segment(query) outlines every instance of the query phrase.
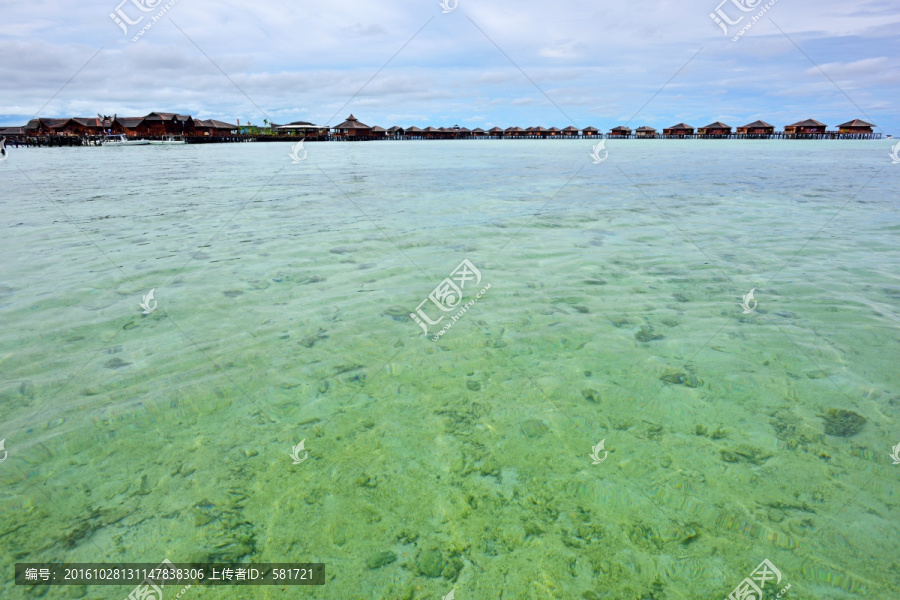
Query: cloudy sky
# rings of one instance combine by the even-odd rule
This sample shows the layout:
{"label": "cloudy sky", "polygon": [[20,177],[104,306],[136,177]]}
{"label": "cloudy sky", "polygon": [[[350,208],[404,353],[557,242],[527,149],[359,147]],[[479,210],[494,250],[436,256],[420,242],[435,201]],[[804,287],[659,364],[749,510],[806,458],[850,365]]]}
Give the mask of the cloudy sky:
{"label": "cloudy sky", "polygon": [[[98,113],[135,116],[158,110],[243,123],[306,121],[334,125],[351,113],[369,125],[500,126],[594,126],[604,130],[620,124],[664,127],[683,121],[697,127],[719,120],[735,127],[760,118],[779,127],[811,116],[831,126],[855,118],[872,119],[885,134],[900,134],[900,4],[895,0],[774,0],[725,0],[565,0],[444,0],[457,7],[445,14],[437,0],[304,0],[300,2],[215,0],[36,0],[27,2],[0,0],[0,125],[21,125],[33,116],[94,116]],[[717,10],[733,24],[726,33],[709,16]],[[163,10],[163,16],[133,42],[134,37]],[[736,42],[731,40],[747,24],[753,24]]]}

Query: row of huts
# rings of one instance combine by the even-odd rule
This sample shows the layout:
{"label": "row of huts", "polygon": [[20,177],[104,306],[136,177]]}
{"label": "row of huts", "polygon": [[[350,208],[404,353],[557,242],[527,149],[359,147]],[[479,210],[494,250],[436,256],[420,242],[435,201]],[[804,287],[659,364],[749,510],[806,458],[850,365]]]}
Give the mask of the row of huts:
{"label": "row of huts", "polygon": [[40,118],[32,119],[23,127],[0,128],[0,135],[33,137],[48,136],[70,136],[85,137],[124,134],[130,137],[143,138],[178,136],[230,137],[238,135],[238,126],[213,119],[205,120],[195,119],[189,115],[181,115],[173,113],[154,113],[141,117],[98,116],[89,118]]}
{"label": "row of huts", "polygon": [[[760,120],[737,128],[718,122],[697,128],[681,122],[661,131],[644,125],[633,130],[626,126],[613,127],[605,136],[595,127],[578,128],[570,126],[561,129],[553,127],[470,129],[456,125],[449,128],[392,127],[388,129],[364,124],[351,114],[344,122],[332,127],[316,125],[305,120],[283,125],[269,124],[263,131],[257,128],[253,136],[260,140],[292,137],[325,140],[515,138],[793,138],[879,139],[882,135],[873,131],[874,125],[858,119],[839,125],[837,131],[828,131],[826,124],[810,119],[785,126],[783,131],[776,131],[774,126]],[[195,119],[188,115],[155,112],[143,117],[99,116],[95,118],[38,118],[19,128],[0,128],[0,135],[13,137],[66,136],[86,137],[119,134],[137,138],[148,138],[178,135],[198,141],[234,140],[250,135],[249,129],[220,121]]]}
{"label": "row of huts", "polygon": [[[371,127],[360,122],[351,114],[347,120],[333,128],[332,137],[351,139],[443,139],[476,138],[660,138],[814,138],[877,139],[882,135],[873,131],[874,125],[858,119],[839,125],[837,131],[828,131],[826,125],[813,119],[804,120],[784,127],[783,131],[776,131],[775,126],[759,120],[736,129],[719,121],[699,128],[682,123],[663,129],[661,133],[652,127],[642,126],[633,130],[626,126],[613,127],[605,136],[595,127],[587,127],[581,129],[571,126],[561,129],[555,127],[545,128],[540,126],[527,128],[513,127],[504,128],[496,127],[486,130],[480,128],[470,129],[456,125],[452,128],[416,127],[402,128],[397,126],[386,129],[376,126]],[[297,122],[288,126],[308,137],[320,137],[328,134],[328,130],[306,122]]]}

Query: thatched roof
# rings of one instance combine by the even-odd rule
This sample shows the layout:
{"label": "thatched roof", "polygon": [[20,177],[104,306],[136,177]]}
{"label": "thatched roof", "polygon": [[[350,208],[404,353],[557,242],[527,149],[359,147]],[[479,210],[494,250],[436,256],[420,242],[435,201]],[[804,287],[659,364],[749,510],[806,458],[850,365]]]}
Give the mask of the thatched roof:
{"label": "thatched roof", "polygon": [[806,119],[808,120],[801,121],[788,126],[789,127],[826,127],[826,125],[822,123],[812,119]]}
{"label": "thatched roof", "polygon": [[371,129],[369,126],[362,123],[355,118],[352,113],[345,121],[338,125],[332,128],[340,130],[344,129]]}
{"label": "thatched roof", "polygon": [[875,125],[858,119],[853,120],[838,126],[840,128],[867,128],[875,127]]}

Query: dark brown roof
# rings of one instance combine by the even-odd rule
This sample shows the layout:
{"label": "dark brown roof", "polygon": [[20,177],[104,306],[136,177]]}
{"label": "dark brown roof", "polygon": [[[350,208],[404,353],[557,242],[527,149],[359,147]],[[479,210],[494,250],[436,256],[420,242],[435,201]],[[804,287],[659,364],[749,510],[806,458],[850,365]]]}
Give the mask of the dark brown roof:
{"label": "dark brown roof", "polygon": [[630,128],[626,126],[618,126],[613,128],[612,127],[611,131],[624,131],[631,132]]}
{"label": "dark brown roof", "polygon": [[873,127],[876,125],[857,119],[848,122],[837,126],[843,128],[846,127]]}
{"label": "dark brown roof", "polygon": [[387,132],[387,130],[377,125],[372,127],[372,131],[375,132]]}
{"label": "dark brown roof", "polygon": [[505,131],[501,128],[497,126],[495,126],[488,131],[493,132],[502,132]]}
{"label": "dark brown roof", "polygon": [[512,132],[520,132],[524,131],[522,128],[518,127],[510,127],[505,130],[505,131]]}
{"label": "dark brown roof", "polygon": [[713,123],[703,127],[700,129],[731,129],[731,127],[719,121]]}
{"label": "dark brown roof", "polygon": [[482,133],[486,132],[482,129],[480,128],[475,128],[475,129],[471,131],[474,133]]}
{"label": "dark brown roof", "polygon": [[458,131],[462,133],[472,133],[470,132],[472,131],[465,127],[462,127],[457,130]]}
{"label": "dark brown roof", "polygon": [[562,131],[567,132],[578,132],[579,130],[575,127],[570,125],[562,130]]}
{"label": "dark brown roof", "polygon": [[424,132],[438,132],[441,131],[437,129],[432,126],[429,126],[422,130]]}
{"label": "dark brown roof", "polygon": [[760,120],[758,120],[742,127],[743,128],[770,128],[774,129],[774,126]]}
{"label": "dark brown roof", "polygon": [[412,126],[406,129],[407,134],[408,133],[411,132],[415,133],[423,131],[421,129],[415,126]]}
{"label": "dark brown roof", "polygon": [[144,117],[124,117],[118,118],[117,116],[116,121],[117,122],[124,127],[129,128],[133,128],[138,126],[144,121]]}
{"label": "dark brown roof", "polygon": [[694,127],[693,127],[682,122],[666,129],[675,130],[694,130]]}
{"label": "dark brown roof", "polygon": [[808,119],[806,120],[789,125],[789,127],[825,127],[826,125],[822,123],[812,119]]}
{"label": "dark brown roof", "polygon": [[581,131],[599,131],[598,129],[591,126],[587,127],[586,127]]}
{"label": "dark brown roof", "polygon": [[359,121],[351,114],[344,122],[334,127],[333,129],[371,129],[369,126],[364,124]]}
{"label": "dark brown roof", "polygon": [[218,129],[237,129],[238,127],[237,125],[231,124],[213,119],[205,120],[206,127],[212,127]]}
{"label": "dark brown roof", "polygon": [[642,127],[638,127],[635,131],[648,132],[656,132],[657,130],[648,126],[640,126]]}
{"label": "dark brown roof", "polygon": [[547,131],[554,132],[559,132],[560,130],[556,127],[552,127]]}

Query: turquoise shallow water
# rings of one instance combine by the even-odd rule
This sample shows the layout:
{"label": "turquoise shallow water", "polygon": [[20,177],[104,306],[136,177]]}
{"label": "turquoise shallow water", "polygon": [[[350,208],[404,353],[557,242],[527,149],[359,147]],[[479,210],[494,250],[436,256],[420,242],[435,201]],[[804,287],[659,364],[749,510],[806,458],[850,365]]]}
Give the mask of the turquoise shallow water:
{"label": "turquoise shallow water", "polygon": [[[587,141],[402,142],[306,144],[308,160],[292,165],[287,144],[16,150],[0,166],[5,257],[0,288],[0,433],[9,456],[0,466],[0,568],[11,574],[14,562],[213,561],[326,562],[328,583],[316,588],[192,588],[181,597],[366,599],[483,598],[723,599],[765,558],[780,569],[787,599],[890,598],[900,592],[897,555],[900,468],[888,455],[900,441],[897,355],[900,306],[900,167],[888,159],[890,142],[610,141],[607,161],[593,165]],[[462,288],[464,303],[491,286],[437,342],[408,316],[466,258],[480,271],[481,281]],[[130,587],[44,588],[29,592],[2,579],[2,598],[125,598]],[[289,452],[302,439],[309,458],[295,466]],[[145,316],[138,303],[152,288],[158,306]],[[752,287],[757,308],[746,315],[739,304]],[[598,465],[589,456],[602,439]]]}

